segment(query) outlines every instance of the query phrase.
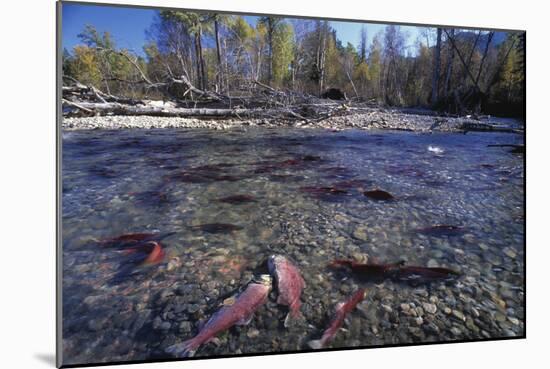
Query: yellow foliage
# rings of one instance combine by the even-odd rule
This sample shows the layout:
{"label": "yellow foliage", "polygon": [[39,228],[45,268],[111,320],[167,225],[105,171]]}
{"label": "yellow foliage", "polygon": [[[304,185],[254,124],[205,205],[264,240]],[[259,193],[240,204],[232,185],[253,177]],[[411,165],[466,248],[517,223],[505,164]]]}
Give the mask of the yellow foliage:
{"label": "yellow foliage", "polygon": [[101,74],[97,57],[96,51],[86,46],[76,46],[74,49],[74,62],[71,68],[72,73],[76,79],[86,84],[91,84],[97,86],[101,83]]}
{"label": "yellow foliage", "polygon": [[354,80],[363,81],[368,81],[370,80],[369,67],[367,63],[365,62],[361,62],[355,67],[354,72],[353,78]]}

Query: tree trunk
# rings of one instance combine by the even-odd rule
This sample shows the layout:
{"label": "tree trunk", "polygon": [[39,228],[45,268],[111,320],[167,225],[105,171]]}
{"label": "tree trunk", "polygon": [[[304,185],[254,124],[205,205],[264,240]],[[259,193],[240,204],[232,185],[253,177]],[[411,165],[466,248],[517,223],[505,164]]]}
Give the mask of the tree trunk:
{"label": "tree trunk", "polygon": [[201,65],[200,58],[201,60],[201,55],[199,39],[199,34],[195,32],[194,42],[195,46],[196,62],[197,84],[200,89],[204,89],[203,86],[202,76]]}
{"label": "tree trunk", "polygon": [[267,24],[268,28],[267,32],[268,42],[268,83],[270,85],[272,84],[273,72],[272,73],[273,67],[273,37],[274,27],[272,19],[269,16],[267,19]]}
{"label": "tree trunk", "polygon": [[438,95],[439,91],[439,87],[441,56],[441,41],[442,29],[437,27],[437,39],[434,54],[432,84],[432,91],[431,102],[432,106],[436,105],[438,101],[439,97]]}
{"label": "tree trunk", "polygon": [[324,88],[325,69],[326,39],[325,25],[319,22],[319,36],[317,52],[317,64],[318,74],[319,96],[321,96],[323,92]]}
{"label": "tree trunk", "polygon": [[221,50],[219,34],[219,27],[218,20],[214,20],[215,36],[216,44],[217,60],[218,64],[217,79],[217,84],[218,88],[221,88],[223,84],[223,80],[222,71],[223,70],[222,63]]}
{"label": "tree trunk", "polygon": [[[454,59],[455,53],[455,51],[449,41],[449,54],[450,54],[447,61],[446,74],[444,85],[444,93],[447,98],[449,91],[450,87],[450,83],[452,72],[452,67]],[[454,36],[455,29],[451,29],[450,33],[451,37],[455,37]]]}
{"label": "tree trunk", "polygon": [[199,27],[198,36],[199,53],[201,68],[200,66],[201,71],[202,87],[203,90],[207,90],[208,85],[207,74],[203,55],[202,42],[202,32],[200,28]]}
{"label": "tree trunk", "polygon": [[485,47],[483,55],[481,60],[480,65],[477,76],[476,75],[476,80],[475,84],[478,85],[479,85],[479,81],[483,68],[485,60],[487,56],[490,44],[494,35],[494,32],[490,32],[488,36],[487,42]]}

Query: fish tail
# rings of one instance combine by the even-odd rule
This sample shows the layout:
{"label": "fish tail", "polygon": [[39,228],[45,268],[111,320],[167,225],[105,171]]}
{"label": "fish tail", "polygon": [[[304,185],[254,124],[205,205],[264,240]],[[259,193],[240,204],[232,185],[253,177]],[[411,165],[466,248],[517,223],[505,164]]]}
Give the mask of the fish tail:
{"label": "fish tail", "polygon": [[323,348],[324,344],[323,340],[319,339],[317,340],[312,340],[307,343],[310,348],[315,350]]}
{"label": "fish tail", "polygon": [[292,324],[294,322],[298,320],[304,319],[304,317],[300,310],[301,304],[300,300],[296,302],[296,303],[290,306],[290,309],[288,313],[285,318],[284,325],[285,328],[289,328]]}
{"label": "fish tail", "polygon": [[192,357],[199,346],[198,342],[194,339],[190,339],[174,345],[170,346],[165,349],[165,352],[179,358]]}

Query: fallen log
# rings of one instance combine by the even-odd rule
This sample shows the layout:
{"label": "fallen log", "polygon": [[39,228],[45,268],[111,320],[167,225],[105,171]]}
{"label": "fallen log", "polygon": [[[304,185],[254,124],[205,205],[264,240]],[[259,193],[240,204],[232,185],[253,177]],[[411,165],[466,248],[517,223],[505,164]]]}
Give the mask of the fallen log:
{"label": "fallen log", "polygon": [[232,109],[224,108],[187,108],[165,107],[138,105],[134,106],[117,103],[102,103],[80,102],[76,103],[63,98],[63,104],[67,106],[79,109],[86,113],[85,115],[89,115],[92,113],[96,115],[118,115],[141,116],[178,117],[235,117],[239,118],[244,116],[249,117],[268,117],[272,118],[281,117],[295,117],[292,111],[287,109],[237,108]]}
{"label": "fallen log", "polygon": [[523,134],[524,130],[516,128],[509,127],[499,126],[483,123],[477,123],[465,122],[461,124],[460,128],[464,131],[493,132],[514,133]]}

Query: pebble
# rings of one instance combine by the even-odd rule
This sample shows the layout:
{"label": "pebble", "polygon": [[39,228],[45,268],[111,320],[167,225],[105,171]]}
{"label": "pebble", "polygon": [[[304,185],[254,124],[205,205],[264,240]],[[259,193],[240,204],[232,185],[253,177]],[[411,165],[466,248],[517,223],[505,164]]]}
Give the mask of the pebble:
{"label": "pebble", "polygon": [[452,313],[452,315],[461,321],[465,321],[465,317],[463,313],[457,310],[453,310]]}
{"label": "pebble", "polygon": [[507,247],[503,249],[503,253],[507,256],[513,259],[515,259],[517,255],[516,251],[510,247]]}
{"label": "pebble", "polygon": [[174,291],[171,289],[164,289],[160,294],[160,299],[163,300],[170,296],[174,295]]}
{"label": "pebble", "polygon": [[519,319],[518,319],[514,317],[510,317],[506,318],[513,324],[515,325],[519,325],[520,322]]}
{"label": "pebble", "polygon": [[439,263],[434,259],[430,259],[427,264],[427,266],[431,268],[438,267],[439,267]]}
{"label": "pebble", "polygon": [[179,328],[180,332],[184,333],[188,333],[191,332],[192,328],[192,324],[188,321],[183,321],[179,324]]}
{"label": "pebble", "polygon": [[427,303],[423,303],[422,306],[424,310],[425,311],[430,314],[435,314],[437,310],[437,306],[435,304]]}
{"label": "pebble", "polygon": [[450,330],[453,335],[458,336],[462,335],[462,331],[457,327],[452,327],[451,330]]}
{"label": "pebble", "polygon": [[440,330],[438,326],[432,322],[425,324],[422,326],[426,333],[435,335],[439,335],[440,334]]}
{"label": "pebble", "polygon": [[258,336],[259,336],[260,332],[258,329],[252,328],[248,330],[247,335],[248,338],[254,338]]}
{"label": "pebble", "polygon": [[102,329],[105,325],[105,320],[97,318],[98,319],[93,319],[88,322],[88,329],[92,331],[98,331]]}
{"label": "pebble", "polygon": [[358,226],[353,232],[353,237],[359,240],[363,241],[367,241],[368,237],[367,236],[367,228],[363,226]]}
{"label": "pebble", "polygon": [[200,306],[196,304],[189,304],[187,307],[187,312],[193,314],[200,310]]}

